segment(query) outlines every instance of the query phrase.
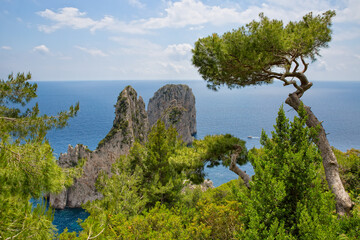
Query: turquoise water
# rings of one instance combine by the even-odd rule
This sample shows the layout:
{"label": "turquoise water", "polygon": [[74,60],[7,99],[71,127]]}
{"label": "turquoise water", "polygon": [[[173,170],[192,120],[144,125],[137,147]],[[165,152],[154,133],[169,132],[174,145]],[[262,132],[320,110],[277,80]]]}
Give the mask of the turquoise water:
{"label": "turquoise water", "polygon": [[[67,128],[49,132],[48,137],[56,155],[66,152],[69,144],[73,146],[79,143],[86,145],[92,150],[96,149],[97,144],[110,130],[114,117],[114,105],[119,94],[127,85],[132,85],[139,95],[143,97],[146,105],[156,90],[167,83],[178,83],[187,84],[191,87],[196,98],[197,118],[197,133],[196,137],[200,139],[209,134],[219,134],[230,133],[247,141],[247,148],[260,147],[259,138],[247,139],[248,136],[259,137],[263,128],[269,135],[272,130],[279,107],[283,104],[288,94],[294,90],[289,86],[284,88],[279,82],[272,85],[229,90],[225,87],[216,92],[207,89],[205,81],[179,81],[173,82],[153,81],[75,81],[73,82],[38,82],[38,100],[41,113],[55,114],[59,111],[67,109],[70,105],[80,101],[80,111],[77,117],[70,120]],[[313,111],[326,129],[330,143],[337,148],[344,151],[351,148],[360,148],[360,97],[358,93],[360,89],[360,82],[314,82],[314,86],[302,97],[305,104],[311,106]],[[77,218],[86,219],[87,213],[80,209],[67,209],[62,211],[56,211],[54,223],[61,232],[66,226],[71,231],[80,230],[76,222]],[[205,170],[216,187],[238,176],[222,167],[219,167]],[[295,113],[289,106],[283,105],[289,118],[293,117]],[[242,168],[252,175],[254,171],[249,163]]]}

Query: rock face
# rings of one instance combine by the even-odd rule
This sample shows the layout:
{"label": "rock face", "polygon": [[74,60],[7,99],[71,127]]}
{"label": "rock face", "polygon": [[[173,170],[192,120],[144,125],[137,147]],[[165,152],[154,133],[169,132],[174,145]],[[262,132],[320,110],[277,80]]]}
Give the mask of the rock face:
{"label": "rock face", "polygon": [[74,147],[69,146],[67,153],[60,155],[58,163],[61,167],[66,168],[73,167],[77,165],[80,159],[86,159],[83,169],[83,173],[81,177],[74,180],[74,185],[59,194],[50,194],[50,204],[55,208],[60,209],[64,209],[65,207],[76,208],[87,202],[102,198],[102,195],[96,191],[95,183],[101,170],[110,175],[112,165],[120,155],[128,154],[131,147],[136,139],[141,142],[146,142],[149,126],[153,125],[159,118],[166,122],[166,126],[174,125],[185,142],[189,144],[192,140],[192,136],[196,131],[196,121],[195,98],[190,88],[185,85],[166,85],[157,91],[152,99],[150,99],[148,112],[146,111],[144,101],[140,96],[138,99],[136,91],[131,86],[127,86],[120,94],[115,105],[115,117],[112,128],[102,141],[100,141],[95,151],[90,151],[86,146],[79,144]]}
{"label": "rock face", "polygon": [[196,128],[196,118],[195,97],[192,92],[191,88],[186,85],[178,85],[170,84],[166,85],[159,89],[149,101],[148,108],[148,114],[149,124],[151,128],[160,118],[164,122],[166,127],[173,125],[177,130],[182,139],[185,143],[190,144],[193,140],[193,135],[195,135],[197,131]]}
{"label": "rock face", "polygon": [[115,118],[112,128],[105,138],[100,142],[97,149],[92,152],[83,145],[79,144],[72,148],[70,145],[66,154],[61,154],[58,161],[59,165],[65,168],[76,166],[80,158],[85,158],[86,162],[83,167],[83,175],[79,178],[74,180],[74,185],[57,195],[50,195],[50,204],[57,209],[62,209],[66,207],[75,208],[80,207],[84,203],[98,199],[103,196],[95,190],[95,183],[100,171],[104,171],[110,175],[112,165],[119,156],[128,153],[135,139],[141,141],[145,141],[148,130],[148,120],[144,102],[141,97],[137,98],[137,93],[132,87],[128,86],[120,93],[115,108]]}

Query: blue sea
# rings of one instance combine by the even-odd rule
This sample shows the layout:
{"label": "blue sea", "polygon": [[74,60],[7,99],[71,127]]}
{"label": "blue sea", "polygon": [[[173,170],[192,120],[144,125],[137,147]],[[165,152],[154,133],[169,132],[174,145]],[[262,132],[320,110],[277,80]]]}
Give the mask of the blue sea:
{"label": "blue sea", "polygon": [[[161,86],[169,83],[176,84],[186,84],[191,87],[196,98],[197,120],[197,133],[196,138],[201,139],[206,135],[231,133],[235,136],[247,141],[247,148],[260,147],[259,138],[263,128],[270,136],[279,108],[283,104],[289,118],[292,119],[296,112],[284,103],[288,94],[294,90],[291,86],[284,87],[279,83],[254,87],[249,87],[231,90],[224,87],[216,92],[207,89],[205,81],[57,81],[55,82],[38,82],[38,96],[36,100],[39,104],[41,113],[51,114],[55,115],[59,111],[68,109],[70,105],[80,102],[80,110],[77,117],[70,119],[69,126],[63,129],[50,131],[48,137],[56,156],[67,151],[68,145],[74,146],[79,143],[86,145],[92,150],[96,149],[97,144],[108,132],[111,128],[114,117],[114,105],[120,92],[128,85],[132,85],[139,95],[143,97],[145,104]],[[301,98],[305,104],[312,107],[312,110],[323,123],[331,145],[343,151],[352,148],[360,149],[360,82],[315,82],[313,87]],[[76,222],[77,218],[84,219],[89,215],[84,211],[79,209],[56,210],[54,223],[61,233],[66,226],[71,231],[78,231],[79,227]],[[214,185],[218,186],[238,177],[233,173],[224,167],[206,168],[207,177],[213,181]],[[253,170],[249,163],[241,168],[252,176]]]}

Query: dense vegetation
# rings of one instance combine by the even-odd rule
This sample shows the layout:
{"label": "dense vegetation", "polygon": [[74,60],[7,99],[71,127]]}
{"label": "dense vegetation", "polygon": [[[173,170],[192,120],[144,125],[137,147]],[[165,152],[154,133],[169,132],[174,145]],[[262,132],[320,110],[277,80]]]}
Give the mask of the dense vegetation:
{"label": "dense vegetation", "polygon": [[[255,173],[248,189],[241,179],[232,181],[217,188],[202,192],[199,187],[192,189],[184,187],[184,179],[201,179],[203,163],[215,153],[230,153],[228,148],[224,151],[222,147],[234,143],[235,138],[224,135],[207,137],[203,140],[196,141],[193,147],[186,147],[177,140],[174,129],[166,129],[161,121],[151,131],[148,143],[141,145],[136,143],[128,156],[124,156],[115,163],[112,177],[102,176],[98,189],[105,195],[103,199],[87,204],[85,208],[90,212],[90,217],[80,224],[85,229],[79,234],[65,232],[58,236],[59,239],[90,239],[94,238],[105,239],[338,239],[359,239],[360,215],[359,208],[353,209],[351,217],[338,218],[335,209],[333,194],[328,190],[325,182],[320,153],[313,141],[317,130],[305,126],[307,116],[303,107],[299,112],[301,114],[290,123],[281,107],[271,139],[263,132],[261,139],[262,149],[253,149],[247,154],[254,167]],[[353,201],[360,202],[358,185],[360,156],[358,150],[353,150],[346,154],[336,150],[341,160],[345,185],[348,191],[352,193]],[[226,161],[219,161],[227,166]],[[219,140],[225,144],[218,145]]]}
{"label": "dense vegetation", "polygon": [[[21,113],[21,108],[14,108],[16,102],[25,106],[36,94],[36,85],[28,82],[30,76],[20,74],[1,82],[2,94],[1,104],[0,207],[0,239],[197,239],[358,239],[360,230],[360,191],[359,187],[360,159],[359,151],[352,149],[345,153],[334,150],[339,160],[344,185],[356,204],[350,216],[340,218],[336,215],[333,194],[327,189],[319,150],[313,142],[316,138],[318,129],[309,128],[305,126],[307,115],[303,107],[299,109],[299,117],[295,117],[293,122],[289,122],[281,107],[270,139],[264,132],[260,140],[264,148],[247,151],[243,141],[228,134],[224,135],[208,136],[201,140],[196,140],[190,148],[178,140],[176,131],[172,128],[166,129],[161,120],[154,126],[149,134],[147,143],[135,143],[128,155],[120,157],[113,166],[111,176],[103,174],[98,178],[97,189],[104,195],[103,199],[86,204],[85,209],[91,214],[81,225],[84,229],[79,233],[69,233],[55,234],[55,227],[51,224],[54,212],[43,204],[33,208],[30,199],[40,197],[50,192],[57,192],[71,184],[73,178],[80,174],[80,169],[62,169],[56,164],[51,148],[45,138],[47,130],[56,127],[64,127],[68,118],[76,114],[78,105],[54,117],[39,114],[37,104]],[[206,164],[211,167],[221,164],[230,168],[235,155],[236,161],[240,165],[250,161],[254,167],[255,173],[247,187],[241,179],[232,181],[217,188],[204,192],[198,187],[190,186],[188,182],[199,183],[204,179],[204,168]]]}
{"label": "dense vegetation", "polygon": [[73,106],[67,111],[61,112],[56,116],[40,115],[37,103],[31,108],[24,108],[36,95],[37,85],[28,82],[31,78],[30,74],[23,74],[10,75],[7,80],[0,80],[0,239],[51,239],[53,235],[52,214],[51,208],[48,212],[44,204],[33,208],[29,200],[33,198],[37,199],[51,192],[60,192],[63,188],[72,184],[73,177],[78,176],[81,172],[81,168],[64,170],[58,166],[51,147],[45,137],[48,130],[54,128],[61,128],[66,126],[68,119],[76,115],[80,105]]}
{"label": "dense vegetation", "polygon": [[310,107],[303,104],[301,98],[314,84],[305,76],[309,66],[309,61],[314,62],[320,54],[320,50],[327,47],[331,39],[331,32],[332,20],[335,15],[335,11],[328,11],[318,15],[307,14],[298,22],[290,22],[284,26],[282,21],[269,19],[260,13],[260,21],[253,21],[246,25],[222,35],[214,34],[198,40],[193,51],[193,64],[197,67],[200,74],[207,82],[209,88],[215,90],[224,85],[230,88],[256,85],[269,84],[276,80],[283,82],[285,86],[293,86],[295,91],[287,96],[285,103],[298,112],[301,105],[303,105],[308,115],[306,123],[308,127],[318,127],[319,131],[315,142],[320,150],[326,178],[330,189],[334,193],[337,213],[341,216],[346,214],[350,214],[353,204],[341,181],[337,161],[328,139],[324,128]]}
{"label": "dense vegetation", "polygon": [[[247,150],[243,141],[229,134],[224,135],[208,136],[201,140],[196,140],[190,148],[178,140],[175,128],[166,129],[164,123],[158,121],[149,134],[147,143],[135,142],[128,155],[122,156],[114,163],[111,175],[101,174],[97,183],[97,190],[103,194],[103,199],[87,203],[84,207],[91,215],[80,225],[84,228],[79,234],[66,232],[57,235],[52,224],[53,212],[51,208],[47,209],[46,203],[33,207],[29,199],[45,196],[49,193],[55,193],[72,184],[73,178],[81,175],[81,165],[75,169],[63,169],[58,166],[46,138],[48,129],[65,127],[68,119],[76,115],[79,106],[71,106],[69,111],[61,112],[56,116],[40,115],[37,103],[31,108],[24,108],[36,95],[37,84],[28,83],[32,75],[18,74],[0,82],[0,239],[248,239],[360,239],[360,150],[351,149],[345,153],[332,148],[340,165],[341,183],[350,194],[353,208],[347,210],[348,215],[337,214],[334,202],[338,200],[336,191],[328,190],[327,183],[329,179],[320,144],[322,126],[307,127],[312,116],[308,108],[300,102],[296,107],[298,116],[290,123],[281,106],[270,138],[264,131],[261,137],[262,148]],[[298,23],[290,23],[284,28],[281,21],[272,21],[262,16],[260,22],[253,22],[245,28],[226,34],[221,38],[216,35],[198,41],[194,53],[194,63],[200,65],[200,71],[213,86],[227,84],[231,87],[270,82],[271,78],[277,78],[296,87],[295,95],[298,99],[311,85],[303,74],[307,68],[304,58],[308,57],[314,60],[320,48],[325,46],[330,39],[330,24],[334,13],[330,11],[320,16],[307,15]],[[205,192],[189,183],[201,183],[204,179],[204,166],[214,167],[220,164],[239,174],[240,178]],[[248,160],[253,164],[255,175],[251,178],[246,178],[237,165],[245,164]],[[299,77],[301,85],[286,80],[286,77]],[[281,75],[271,72],[274,67],[286,69]],[[305,69],[299,74],[297,58],[301,60]],[[248,60],[235,62],[245,56]],[[264,79],[264,73],[271,74]]]}

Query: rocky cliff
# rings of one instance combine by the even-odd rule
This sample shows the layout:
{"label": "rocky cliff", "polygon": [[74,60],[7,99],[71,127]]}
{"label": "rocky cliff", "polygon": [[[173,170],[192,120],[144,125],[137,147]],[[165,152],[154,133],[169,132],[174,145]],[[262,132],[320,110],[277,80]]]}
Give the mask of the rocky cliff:
{"label": "rocky cliff", "polygon": [[79,144],[74,147],[69,146],[67,153],[61,154],[58,161],[59,165],[65,168],[77,165],[79,159],[85,158],[86,162],[83,167],[83,174],[80,178],[76,179],[71,187],[57,195],[50,195],[50,203],[54,208],[62,209],[67,206],[72,208],[81,207],[82,204],[103,197],[96,191],[95,184],[96,180],[100,171],[111,172],[111,166],[120,155],[129,153],[128,152],[136,138],[140,141],[145,141],[146,135],[148,131],[148,120],[144,102],[141,97],[137,98],[137,93],[132,87],[128,86],[119,95],[115,108],[115,119],[112,127],[110,131],[106,136],[99,144],[97,149],[93,152],[89,150],[83,145]]}
{"label": "rocky cliff", "polygon": [[112,128],[102,141],[100,141],[95,151],[90,151],[86,146],[79,144],[74,147],[69,146],[67,153],[60,155],[58,162],[63,168],[73,167],[77,165],[80,159],[86,159],[83,169],[83,175],[79,178],[74,180],[74,185],[57,195],[51,194],[49,199],[52,206],[58,209],[63,209],[66,207],[75,208],[80,207],[84,203],[98,199],[103,196],[96,191],[95,184],[100,171],[104,171],[110,175],[112,165],[119,156],[128,153],[133,143],[136,139],[141,142],[145,142],[150,124],[153,125],[158,119],[162,119],[168,126],[172,124],[176,127],[183,140],[189,144],[192,140],[192,136],[196,131],[196,121],[195,98],[190,88],[185,85],[166,85],[155,93],[154,97],[150,99],[148,112],[146,111],[144,101],[140,96],[138,99],[136,91],[131,86],[127,86],[120,94],[115,105],[115,117]]}
{"label": "rocky cliff", "polygon": [[196,127],[196,118],[195,97],[190,88],[186,85],[180,85],[168,84],[159,89],[149,101],[148,108],[148,114],[149,124],[151,128],[160,118],[165,123],[166,127],[173,125],[177,130],[180,136],[184,142],[188,144],[193,141],[193,135],[197,132]]}

